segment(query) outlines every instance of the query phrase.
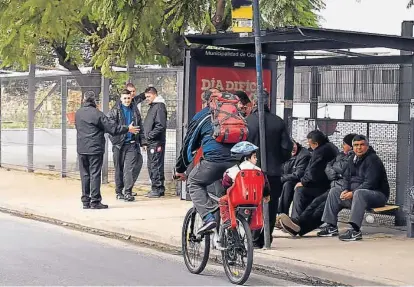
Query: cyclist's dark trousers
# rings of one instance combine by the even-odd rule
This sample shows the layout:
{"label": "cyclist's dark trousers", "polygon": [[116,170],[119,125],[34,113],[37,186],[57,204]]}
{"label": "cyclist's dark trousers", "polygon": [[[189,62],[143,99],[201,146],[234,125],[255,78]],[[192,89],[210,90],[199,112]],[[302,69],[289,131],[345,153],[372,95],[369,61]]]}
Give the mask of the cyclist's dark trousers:
{"label": "cyclist's dark trousers", "polygon": [[207,191],[207,187],[216,181],[222,179],[224,172],[235,164],[235,162],[210,162],[206,160],[202,159],[200,163],[193,168],[188,177],[188,188],[190,195],[192,201],[195,207],[202,218],[208,214],[214,212],[218,207],[216,203],[208,196]]}
{"label": "cyclist's dark trousers", "polygon": [[84,203],[91,203],[95,204],[100,203],[102,198],[100,190],[101,182],[101,173],[103,162],[103,154],[89,155],[79,154],[79,167],[81,180],[82,190],[82,194],[81,201]]}
{"label": "cyclist's dark trousers", "polygon": [[[267,176],[269,182],[270,188],[270,193],[271,199],[268,205],[269,209],[269,217],[270,233],[270,237],[271,243],[273,239],[272,234],[275,226],[276,220],[276,216],[278,208],[278,203],[282,190],[282,185],[280,176]],[[255,245],[262,246],[264,245],[264,230],[258,230],[253,232],[253,240]]]}
{"label": "cyclist's dark trousers", "polygon": [[165,182],[164,169],[165,147],[165,143],[161,144],[149,144],[147,151],[147,165],[150,178],[151,182],[152,191],[158,193],[164,193],[165,191],[164,180]]}
{"label": "cyclist's dark trousers", "polygon": [[138,177],[142,167],[143,161],[139,146],[135,143],[129,143],[123,145],[120,149],[114,145],[113,150],[113,158],[115,170],[115,174],[116,194],[122,194],[125,188],[124,194],[131,194],[134,185]]}

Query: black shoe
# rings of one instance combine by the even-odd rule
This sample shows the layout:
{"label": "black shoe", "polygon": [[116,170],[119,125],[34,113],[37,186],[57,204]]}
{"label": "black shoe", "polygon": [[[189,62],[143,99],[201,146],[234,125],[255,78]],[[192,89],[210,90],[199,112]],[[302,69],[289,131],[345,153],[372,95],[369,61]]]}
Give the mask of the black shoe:
{"label": "black shoe", "polygon": [[322,227],[320,231],[317,234],[318,237],[330,237],[337,236],[339,232],[337,227],[334,227],[330,225],[325,225],[327,226]]}
{"label": "black shoe", "polygon": [[120,200],[124,200],[125,198],[126,197],[122,194],[117,194],[116,197],[116,199]]}
{"label": "black shoe", "polygon": [[135,197],[129,194],[128,194],[124,196],[124,200],[127,202],[130,202],[135,201]]}
{"label": "black shoe", "polygon": [[109,206],[101,203],[91,203],[90,208],[93,209],[107,209],[108,207]]}
{"label": "black shoe", "polygon": [[356,231],[353,229],[349,229],[344,233],[339,236],[339,239],[342,241],[354,241],[361,240],[362,238],[362,232],[360,231]]}
{"label": "black shoe", "polygon": [[90,209],[90,203],[83,203],[83,209]]}
{"label": "black shoe", "polygon": [[132,192],[131,194],[132,196],[136,196],[139,195],[135,192]]}
{"label": "black shoe", "polygon": [[157,198],[161,197],[161,194],[157,192],[151,191],[153,192],[148,193],[147,196],[149,198]]}

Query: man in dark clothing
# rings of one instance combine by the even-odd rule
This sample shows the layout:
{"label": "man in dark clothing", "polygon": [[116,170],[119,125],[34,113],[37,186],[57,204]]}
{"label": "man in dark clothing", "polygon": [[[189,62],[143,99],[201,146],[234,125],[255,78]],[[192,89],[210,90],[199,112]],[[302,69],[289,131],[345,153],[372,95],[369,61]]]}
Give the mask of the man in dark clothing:
{"label": "man in dark clothing", "polygon": [[296,185],[304,175],[307,166],[311,157],[311,153],[307,149],[303,147],[298,143],[294,142],[292,153],[292,157],[283,165],[283,173],[281,179],[283,185],[282,190],[282,194],[279,201],[278,213],[290,214],[289,213],[290,206],[293,200],[294,193],[294,189]]}
{"label": "man in dark clothing", "polygon": [[[265,107],[266,147],[267,173],[267,177],[270,185],[271,197],[269,204],[269,213],[270,235],[273,231],[275,226],[278,205],[278,201],[282,191],[281,174],[282,176],[282,164],[288,160],[291,156],[293,145],[284,122],[281,118],[276,115],[271,113],[268,106],[269,98],[269,94],[264,90],[265,100],[264,98]],[[255,96],[253,100],[255,106],[246,120],[248,125],[249,133],[247,140],[260,148],[259,121],[257,103],[257,99]],[[254,246],[257,248],[262,248],[264,244],[264,231],[255,231],[253,235]],[[261,167],[261,151],[260,149],[257,156],[258,160],[258,166]]]}
{"label": "man in dark clothing", "polygon": [[[326,192],[314,199],[308,207],[303,211],[298,220],[294,220],[288,217],[287,213],[279,215],[279,221],[282,228],[293,236],[299,235],[302,236],[314,230],[323,224],[322,217],[329,191]],[[328,178],[331,182],[331,188],[342,187],[344,182],[343,176],[347,168],[349,159],[354,156],[352,149],[352,140],[356,134],[347,134],[343,140],[343,152],[339,153],[334,160],[328,163],[325,172]]]}
{"label": "man in dark clothing", "polygon": [[126,201],[134,201],[135,199],[132,190],[134,184],[137,179],[143,164],[143,159],[141,154],[140,147],[146,146],[146,141],[144,135],[144,131],[142,127],[142,122],[140,113],[136,105],[132,104],[132,98],[129,90],[126,89],[121,92],[121,102],[116,104],[108,114],[108,118],[109,118],[118,124],[123,124],[128,125],[133,124],[139,128],[139,134],[128,133],[109,137],[112,143],[113,157],[115,172],[116,194],[117,199],[122,199]]}
{"label": "man in dark clothing", "polygon": [[[216,228],[217,224],[214,215],[218,207],[216,203],[208,196],[207,189],[210,186],[219,187],[225,171],[237,162],[231,155],[231,149],[234,144],[223,144],[218,142],[212,137],[213,131],[210,109],[208,103],[212,93],[215,89],[204,92],[202,96],[203,105],[203,109],[194,116],[189,124],[182,148],[175,167],[175,176],[182,180],[186,179],[185,173],[187,169],[193,161],[196,154],[201,146],[203,154],[201,161],[192,169],[188,176],[188,188],[191,199],[195,207],[203,220],[204,224],[198,231],[199,234]],[[220,196],[218,193],[223,190],[217,191],[213,190]]]}
{"label": "man in dark clothing", "polygon": [[237,106],[238,106],[238,108],[243,117],[248,117],[246,116],[250,115],[252,109],[252,105],[251,101],[246,93],[242,91],[237,91],[234,93],[240,100]]}
{"label": "man in dark clothing", "polygon": [[367,138],[362,135],[356,135],[353,140],[353,150],[356,155],[348,160],[348,167],[344,175],[344,183],[342,187],[335,187],[330,190],[323,214],[322,221],[328,224],[318,233],[318,236],[333,236],[338,235],[337,221],[338,213],[344,208],[351,208],[351,214],[349,222],[352,228],[339,236],[339,239],[345,241],[353,241],[362,239],[362,234],[360,230],[364,215],[366,209],[384,206],[388,200],[390,192],[386,171],[382,161],[378,156],[373,148],[369,146]]}
{"label": "man in dark clothing", "polygon": [[138,106],[141,102],[145,101],[146,97],[145,96],[145,92],[141,93],[138,95],[136,95],[136,88],[133,83],[129,83],[126,85],[126,89],[129,91],[132,98],[132,104],[138,108]]}
{"label": "man in dark clothing", "polygon": [[164,196],[165,192],[164,179],[165,181],[164,172],[164,164],[166,140],[167,112],[164,97],[159,96],[157,91],[154,87],[150,87],[145,90],[146,99],[150,107],[144,122],[145,137],[147,141],[147,162],[148,170],[151,181],[151,191],[146,195],[150,198],[159,198],[160,196]]}
{"label": "man in dark clothing", "polygon": [[134,134],[138,133],[138,129],[132,125],[118,125],[109,119],[100,111],[96,107],[95,97],[92,93],[84,96],[84,104],[76,113],[75,118],[75,122],[77,133],[77,152],[79,156],[79,164],[82,187],[82,195],[81,199],[83,203],[83,208],[102,209],[108,208],[108,206],[101,203],[102,196],[100,192],[101,176],[101,172],[103,161],[103,155],[105,151],[105,139],[104,132],[114,135],[125,134],[129,132]]}
{"label": "man in dark clothing", "polygon": [[294,195],[292,213],[292,219],[299,220],[300,215],[313,200],[327,191],[330,185],[330,181],[325,173],[325,169],[328,163],[334,159],[338,153],[338,148],[330,142],[324,133],[318,130],[315,130],[310,132],[307,136],[309,146],[311,147],[313,151],[308,165],[303,176],[298,184],[296,185]]}

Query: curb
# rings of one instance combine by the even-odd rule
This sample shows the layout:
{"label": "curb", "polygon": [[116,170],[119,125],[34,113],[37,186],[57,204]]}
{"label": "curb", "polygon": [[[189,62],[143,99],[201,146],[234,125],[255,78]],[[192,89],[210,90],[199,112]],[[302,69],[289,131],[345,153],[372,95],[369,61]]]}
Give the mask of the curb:
{"label": "curb", "polygon": [[[174,255],[182,255],[180,247],[158,242],[129,235],[95,228],[56,219],[50,217],[42,216],[27,212],[1,207],[0,208],[0,212],[18,217],[37,221],[63,227],[70,229],[104,237],[118,240],[139,246],[152,249]],[[270,277],[275,277],[279,279],[290,281],[304,285],[321,286],[351,286],[351,285],[307,275],[303,272],[296,272],[281,268],[276,268],[254,263],[252,271]],[[217,252],[211,252],[209,262],[217,264],[221,264],[221,253]]]}

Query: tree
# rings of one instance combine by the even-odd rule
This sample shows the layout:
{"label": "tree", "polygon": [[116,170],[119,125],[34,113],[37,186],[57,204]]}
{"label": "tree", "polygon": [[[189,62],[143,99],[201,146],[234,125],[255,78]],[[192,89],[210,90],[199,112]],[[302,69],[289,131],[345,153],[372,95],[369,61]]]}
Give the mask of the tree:
{"label": "tree", "polygon": [[[24,66],[35,61],[37,56],[49,51],[56,57],[61,65],[73,73],[81,86],[96,86],[99,91],[100,71],[111,77],[111,66],[116,64],[125,65],[128,58],[136,59],[138,63],[169,63],[173,65],[182,65],[183,51],[186,46],[184,35],[189,30],[210,33],[229,30],[231,24],[231,0],[73,0],[69,1],[55,0],[3,0],[0,4],[0,55],[3,66],[19,65]],[[316,26],[318,22],[317,12],[324,8],[324,0],[260,0],[263,27],[294,25]],[[80,76],[79,68],[83,65],[93,65],[93,71],[98,77],[90,77]]]}
{"label": "tree", "polygon": [[[182,65],[183,51],[186,45],[185,41],[183,37],[184,33],[190,30],[200,32],[207,34],[222,31],[228,31],[231,27],[231,0],[172,0],[167,2],[164,12],[163,20],[160,26],[158,35],[162,36],[156,40],[156,50],[162,55],[168,58],[172,64]],[[305,26],[318,26],[319,22],[319,18],[318,14],[325,6],[324,0],[285,0],[281,1],[269,0],[260,0],[261,23],[263,28],[272,28],[284,26],[298,25]]]}

